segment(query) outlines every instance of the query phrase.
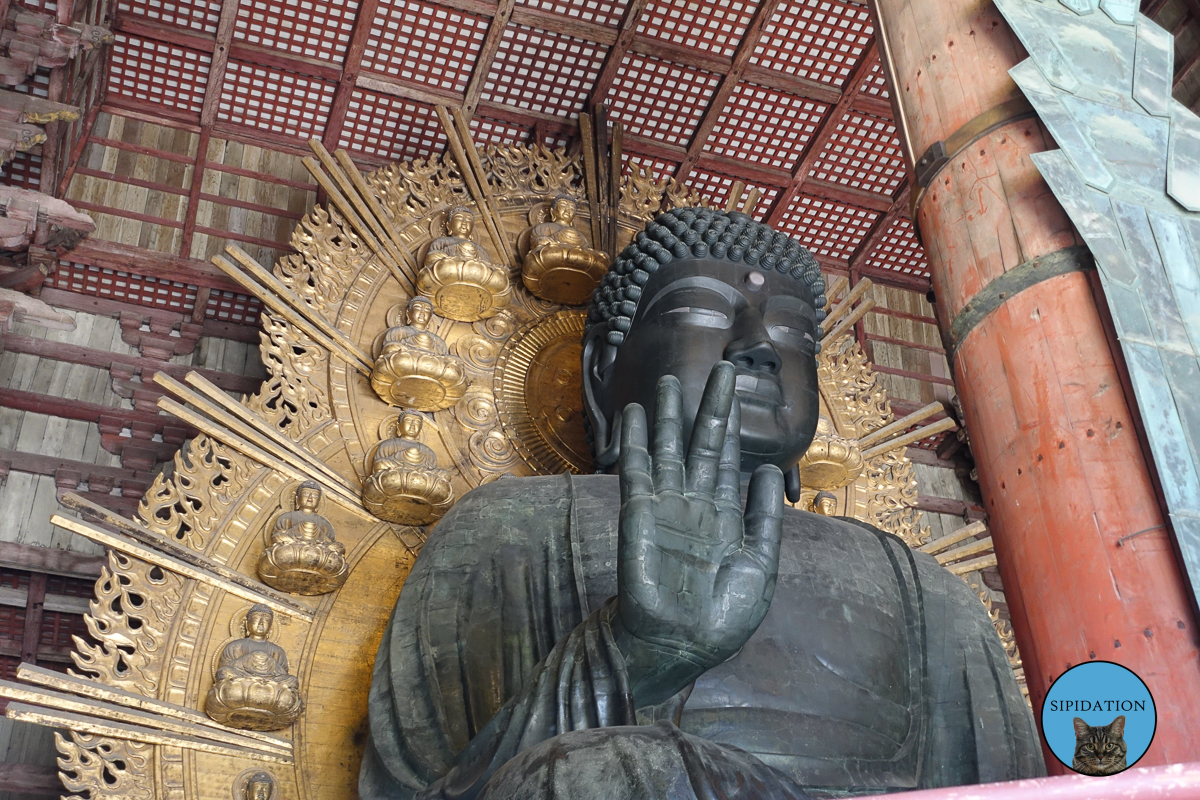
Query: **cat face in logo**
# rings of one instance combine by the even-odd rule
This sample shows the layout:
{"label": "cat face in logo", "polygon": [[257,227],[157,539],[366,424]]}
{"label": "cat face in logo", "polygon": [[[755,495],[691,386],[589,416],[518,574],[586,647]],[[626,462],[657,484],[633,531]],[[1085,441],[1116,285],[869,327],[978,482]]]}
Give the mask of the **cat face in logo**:
{"label": "cat face in logo", "polygon": [[1074,717],[1074,724],[1076,739],[1076,745],[1072,769],[1082,774],[1096,776],[1111,775],[1122,771],[1127,768],[1126,757],[1127,748],[1123,738],[1125,715],[1119,715],[1110,724],[1101,726],[1090,726],[1082,718]]}

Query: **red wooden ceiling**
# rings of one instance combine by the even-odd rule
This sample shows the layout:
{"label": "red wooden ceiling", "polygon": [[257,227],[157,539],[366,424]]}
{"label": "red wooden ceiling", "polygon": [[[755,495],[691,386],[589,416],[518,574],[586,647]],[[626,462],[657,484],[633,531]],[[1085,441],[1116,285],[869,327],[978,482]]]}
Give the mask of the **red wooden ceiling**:
{"label": "red wooden ceiling", "polygon": [[721,201],[736,180],[763,192],[756,214],[798,237],[828,266],[919,288],[929,278],[925,259],[908,218],[907,176],[866,7],[847,0],[731,0],[699,4],[693,0],[511,0],[495,5],[485,0],[224,0],[118,0],[106,102],[196,125],[209,122],[225,135],[239,133],[281,147],[299,147],[315,135],[331,147],[346,147],[364,166],[439,153],[445,145],[432,106],[443,102],[472,110],[476,141],[570,142],[578,113],[602,101],[625,127],[627,158],[684,180]]}

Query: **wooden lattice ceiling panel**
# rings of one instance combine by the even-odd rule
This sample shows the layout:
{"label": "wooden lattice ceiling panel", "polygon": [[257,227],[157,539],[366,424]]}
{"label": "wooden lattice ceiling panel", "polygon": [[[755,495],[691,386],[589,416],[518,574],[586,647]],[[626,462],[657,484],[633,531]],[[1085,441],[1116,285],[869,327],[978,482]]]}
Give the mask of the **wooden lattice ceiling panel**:
{"label": "wooden lattice ceiling panel", "polygon": [[828,111],[828,105],[789,93],[746,81],[738,84],[717,122],[712,134],[705,144],[705,151],[789,171],[794,168],[821,119]]}
{"label": "wooden lattice ceiling panel", "polygon": [[545,32],[529,26],[509,23],[506,29],[483,92],[481,100],[539,114],[567,118],[574,117],[582,110],[592,89],[595,77],[601,68],[607,48],[597,43],[567,35]]}
{"label": "wooden lattice ceiling panel", "polygon": [[680,46],[729,58],[733,56],[754,13],[757,3],[740,0],[725,0],[720,3],[703,4],[690,0],[655,0],[648,4],[641,21],[641,30],[644,35]]}
{"label": "wooden lattice ceiling panel", "polygon": [[616,118],[624,121],[627,133],[670,145],[686,146],[707,108],[711,97],[722,79],[718,74],[659,58],[631,53],[625,57],[610,93],[611,108]]}
{"label": "wooden lattice ceiling panel", "polygon": [[[224,0],[117,0],[119,44],[113,50],[106,110],[128,110],[172,124],[299,154],[313,135],[332,148],[345,147],[367,169],[394,159],[428,157],[446,146],[433,109],[438,104],[466,107],[477,142],[524,141],[574,147],[577,114],[607,102],[610,119],[624,124],[626,158],[661,175],[675,175],[723,204],[736,181],[761,192],[754,214],[789,231],[812,249],[827,269],[913,288],[928,286],[928,269],[909,221],[906,158],[896,132],[867,7],[852,0],[728,0],[718,4],[687,0],[523,0]],[[193,190],[183,231],[197,230],[198,194]],[[185,233],[183,257],[200,258]]]}
{"label": "wooden lattice ceiling panel", "polygon": [[463,93],[471,74],[471,67],[483,44],[489,21],[487,17],[445,8],[417,0],[395,0],[379,3],[363,51],[362,69],[418,85],[434,87],[450,92]]}
{"label": "wooden lattice ceiling panel", "polygon": [[872,32],[869,12],[864,5],[834,0],[802,0],[781,3],[773,16],[755,50],[750,63],[808,80],[840,87],[871,42]]}

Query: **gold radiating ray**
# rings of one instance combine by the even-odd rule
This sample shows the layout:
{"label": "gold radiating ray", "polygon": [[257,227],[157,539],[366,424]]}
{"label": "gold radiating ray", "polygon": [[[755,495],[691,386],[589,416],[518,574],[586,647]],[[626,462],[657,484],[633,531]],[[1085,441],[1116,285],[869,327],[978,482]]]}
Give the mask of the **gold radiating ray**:
{"label": "gold radiating ray", "polygon": [[309,622],[313,621],[313,610],[292,601],[280,599],[282,596],[265,586],[224,568],[207,557],[193,553],[191,558],[186,559],[167,553],[172,549],[169,543],[161,541],[152,545],[145,545],[129,536],[111,533],[81,520],[54,514],[50,520],[52,524],[78,534],[109,548],[183,576],[193,579],[255,603],[261,603],[283,614]]}
{"label": "gold radiating ray", "polygon": [[122,690],[80,676],[65,674],[28,663],[23,663],[18,666],[16,677],[25,683],[37,685],[131,709],[185,721],[210,729],[215,732],[204,736],[228,734],[244,740],[251,740],[250,746],[289,755],[293,753],[293,744],[290,740],[268,733],[229,728],[216,722],[202,713],[193,709]]}
{"label": "gold radiating ray", "polygon": [[155,376],[156,381],[203,411],[204,416],[167,397],[159,398],[157,405],[166,412],[192,425],[205,434],[265,466],[280,472],[296,481],[314,480],[326,489],[331,500],[346,509],[372,523],[378,523],[378,519],[363,507],[356,488],[343,478],[331,476],[328,468],[316,466],[318,459],[284,438],[280,444],[196,393],[160,373]]}
{"label": "gold radiating ray", "polygon": [[462,119],[460,110],[438,105],[435,110],[447,138],[451,154],[467,187],[479,210],[482,219],[497,252],[510,267],[519,263],[511,246],[504,234],[504,227],[496,204],[491,192],[490,183],[479,159],[477,149],[471,137],[468,123]]}

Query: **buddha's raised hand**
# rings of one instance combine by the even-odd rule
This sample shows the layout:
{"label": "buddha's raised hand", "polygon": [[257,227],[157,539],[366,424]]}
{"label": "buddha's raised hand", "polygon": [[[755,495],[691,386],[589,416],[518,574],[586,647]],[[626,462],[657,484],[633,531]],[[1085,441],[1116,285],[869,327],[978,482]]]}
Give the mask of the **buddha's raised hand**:
{"label": "buddha's raised hand", "polygon": [[628,405],[623,413],[620,461],[621,506],[619,528],[618,604],[611,625],[626,661],[635,702],[639,707],[664,701],[705,671],[732,656],[750,637],[766,615],[775,588],[782,524],[784,479],[776,465],[761,465],[752,475],[744,514],[740,500],[740,421],[735,395],[735,370],[724,360],[713,367],[704,391],[685,455],[683,443],[682,392],[675,376],[663,376],[657,387],[652,453],[648,449],[646,412],[637,404]]}

